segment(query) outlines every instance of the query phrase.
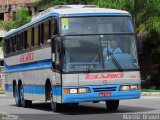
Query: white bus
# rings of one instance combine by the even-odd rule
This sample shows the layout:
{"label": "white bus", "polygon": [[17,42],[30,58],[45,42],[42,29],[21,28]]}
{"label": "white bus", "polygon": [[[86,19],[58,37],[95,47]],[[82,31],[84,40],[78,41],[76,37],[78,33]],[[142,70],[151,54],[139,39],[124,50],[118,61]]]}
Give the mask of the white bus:
{"label": "white bus", "polygon": [[21,27],[6,33],[4,43],[4,51],[5,55],[4,62],[5,60],[4,70],[6,74],[6,94],[15,96],[16,105],[18,106],[29,107],[32,103],[32,101],[50,101],[52,110],[55,111],[59,111],[63,103],[77,104],[81,102],[94,102],[105,101],[108,110],[117,110],[119,105],[119,100],[130,99],[136,99],[140,98],[140,71],[138,63],[136,45],[136,34],[132,22],[132,16],[126,11],[112,9],[98,8],[91,5],[60,5],[48,9],[33,17],[31,22]]}

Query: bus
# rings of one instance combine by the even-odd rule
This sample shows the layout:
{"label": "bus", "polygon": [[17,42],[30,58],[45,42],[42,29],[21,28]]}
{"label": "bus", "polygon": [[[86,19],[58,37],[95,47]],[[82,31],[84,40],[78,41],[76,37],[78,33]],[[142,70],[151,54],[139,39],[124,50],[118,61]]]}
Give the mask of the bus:
{"label": "bus", "polygon": [[[31,106],[33,101],[45,101],[50,102],[52,110],[56,112],[61,110],[62,104],[71,104],[77,105],[81,102],[91,102],[96,103],[104,100],[107,110],[117,110],[119,106],[119,101],[129,99],[140,99],[140,70],[137,57],[136,36],[135,30],[132,22],[132,18],[129,12],[120,10],[103,8],[99,8],[92,5],[57,5],[46,10],[38,14],[32,18],[32,21],[16,29],[12,30],[5,34],[4,43],[4,70],[6,75],[5,86],[6,94],[15,97],[15,102],[17,106],[27,107]],[[114,52],[117,47],[119,52]],[[114,45],[114,48],[111,52],[111,49]]]}

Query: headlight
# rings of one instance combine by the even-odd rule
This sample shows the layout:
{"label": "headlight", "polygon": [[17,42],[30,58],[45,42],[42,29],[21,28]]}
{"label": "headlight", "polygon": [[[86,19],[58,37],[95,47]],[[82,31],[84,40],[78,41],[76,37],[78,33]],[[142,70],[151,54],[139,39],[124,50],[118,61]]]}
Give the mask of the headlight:
{"label": "headlight", "polygon": [[131,85],[130,88],[130,90],[137,90],[138,88],[138,86],[136,85]]}
{"label": "headlight", "polygon": [[78,93],[88,93],[89,91],[89,89],[87,88],[79,88],[78,91]]}
{"label": "headlight", "polygon": [[128,86],[121,86],[120,89],[122,91],[129,91],[130,89],[130,87]]}
{"label": "headlight", "polygon": [[64,88],[63,91],[64,94],[75,94],[88,93],[90,92],[89,88]]}
{"label": "headlight", "polygon": [[141,88],[141,86],[139,85],[123,85],[120,87],[120,91],[129,91],[132,90],[130,91],[136,90],[140,90]]}
{"label": "headlight", "polygon": [[74,88],[71,88],[69,91],[70,94],[77,94],[78,92],[78,90]]}

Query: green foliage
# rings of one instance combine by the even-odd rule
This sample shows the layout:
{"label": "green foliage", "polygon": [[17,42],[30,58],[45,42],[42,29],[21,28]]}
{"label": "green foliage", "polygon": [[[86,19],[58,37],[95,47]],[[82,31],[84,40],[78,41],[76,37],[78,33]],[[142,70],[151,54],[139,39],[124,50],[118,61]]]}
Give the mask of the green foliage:
{"label": "green foliage", "polygon": [[132,1],[130,0],[93,0],[92,4],[99,6],[97,7],[110,8],[121,9],[125,9],[126,8],[126,4],[127,5]]}
{"label": "green foliage", "polygon": [[8,31],[11,29],[14,29],[19,27],[31,21],[31,16],[29,16],[29,12],[27,8],[20,8],[16,10],[16,20],[14,21],[0,21],[0,28],[5,30]]}
{"label": "green foliage", "polygon": [[152,17],[151,17],[147,20],[145,24],[146,24],[146,28],[149,32],[150,31],[160,32],[160,17],[154,16]]}
{"label": "green foliage", "polygon": [[67,4],[67,0],[39,0],[41,1],[37,2],[37,6],[44,6],[45,10],[46,9],[55,5],[58,5]]}
{"label": "green foliage", "polygon": [[59,5],[72,4],[93,4],[91,3],[95,0],[39,0],[41,1],[37,2],[37,5],[40,6],[44,6],[45,8],[46,9],[55,5]]}
{"label": "green foliage", "polygon": [[11,29],[17,28],[16,27],[15,22],[7,21],[0,21],[0,28],[5,30],[8,31]]}
{"label": "green foliage", "polygon": [[19,8],[21,9],[17,9],[16,12],[16,20],[15,21],[16,27],[19,27],[31,21],[31,15],[30,17],[29,12],[27,8]]}

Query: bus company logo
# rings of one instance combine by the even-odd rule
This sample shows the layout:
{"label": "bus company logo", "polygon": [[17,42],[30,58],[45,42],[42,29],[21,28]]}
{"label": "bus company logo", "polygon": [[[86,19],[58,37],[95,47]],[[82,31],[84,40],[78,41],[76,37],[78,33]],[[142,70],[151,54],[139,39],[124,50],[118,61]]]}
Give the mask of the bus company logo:
{"label": "bus company logo", "polygon": [[85,79],[87,80],[91,80],[92,78],[92,80],[99,79],[109,79],[120,78],[124,78],[124,74],[122,73],[112,73],[108,74],[92,74],[88,75],[90,74],[86,75]]}
{"label": "bus company logo", "polygon": [[26,62],[33,61],[34,57],[34,56],[33,52],[31,52],[24,54],[20,55],[20,60],[21,64],[22,62]]}

